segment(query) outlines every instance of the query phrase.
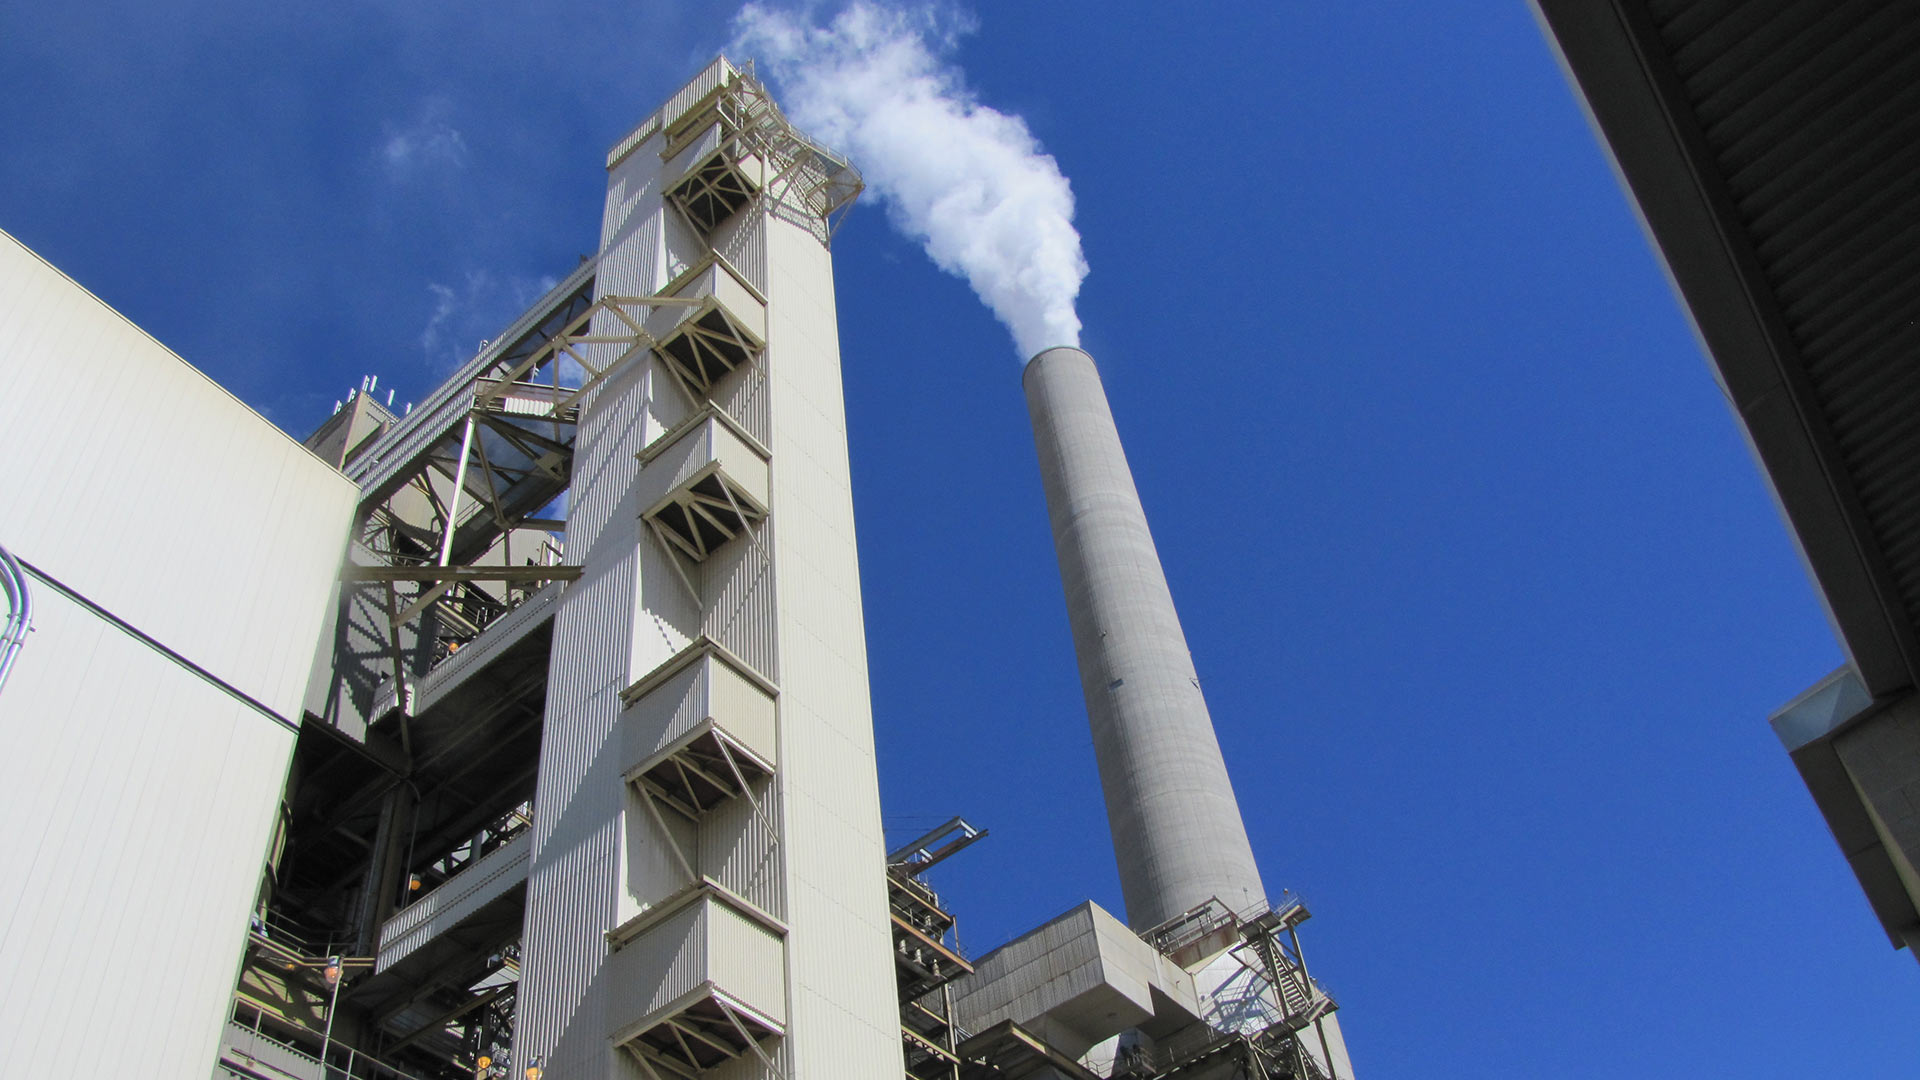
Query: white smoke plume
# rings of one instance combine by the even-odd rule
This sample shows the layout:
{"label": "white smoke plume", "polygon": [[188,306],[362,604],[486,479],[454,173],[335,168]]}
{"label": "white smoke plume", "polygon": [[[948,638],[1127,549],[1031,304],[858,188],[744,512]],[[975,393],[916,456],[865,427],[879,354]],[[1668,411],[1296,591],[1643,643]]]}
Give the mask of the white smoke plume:
{"label": "white smoke plume", "polygon": [[749,2],[734,19],[735,52],[751,56],[779,88],[784,107],[797,126],[850,157],[886,206],[896,229],[917,240],[940,268],[965,279],[1011,333],[1023,360],[1050,346],[1078,345],[1081,326],[1074,303],[1088,269],[1073,222],[1074,202],[1069,183],[1020,118],[977,102],[948,58],[960,27],[927,7],[904,9],[855,0],[824,26],[803,14]]}

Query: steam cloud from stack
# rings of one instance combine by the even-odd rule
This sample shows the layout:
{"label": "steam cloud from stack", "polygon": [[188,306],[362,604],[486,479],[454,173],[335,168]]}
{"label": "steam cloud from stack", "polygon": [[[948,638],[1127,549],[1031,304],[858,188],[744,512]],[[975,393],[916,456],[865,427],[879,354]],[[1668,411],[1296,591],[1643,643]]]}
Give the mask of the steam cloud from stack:
{"label": "steam cloud from stack", "polygon": [[1023,360],[1050,346],[1078,346],[1081,327],[1074,302],[1088,269],[1073,220],[1074,202],[1069,183],[1020,118],[977,103],[958,69],[945,59],[968,26],[924,8],[902,9],[856,0],[823,27],[802,14],[750,3],[734,18],[735,50],[756,57],[779,88],[788,113],[799,127],[851,156],[901,232],[917,240],[941,269],[964,278],[1012,334]]}

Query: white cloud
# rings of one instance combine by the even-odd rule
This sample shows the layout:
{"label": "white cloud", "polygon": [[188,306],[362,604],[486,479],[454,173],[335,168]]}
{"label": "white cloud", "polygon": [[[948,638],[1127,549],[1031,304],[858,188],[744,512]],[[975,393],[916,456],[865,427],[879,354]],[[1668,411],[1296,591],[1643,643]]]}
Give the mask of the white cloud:
{"label": "white cloud", "polygon": [[959,35],[971,29],[971,21],[928,3],[887,4],[854,0],[827,23],[816,23],[812,6],[797,11],[750,2],[734,17],[735,52],[756,55],[771,73],[796,124],[850,155],[900,231],[919,242],[938,267],[965,280],[1011,332],[1022,360],[1049,346],[1078,345],[1081,326],[1074,304],[1088,268],[1073,221],[1074,201],[1069,182],[1020,117],[980,104],[950,58]]}
{"label": "white cloud", "polygon": [[467,159],[467,148],[461,132],[445,119],[450,107],[441,99],[427,101],[416,119],[407,124],[385,123],[379,154],[390,175],[398,179],[437,169],[464,169]]}
{"label": "white cloud", "polygon": [[437,375],[445,374],[475,356],[482,344],[517,318],[530,304],[557,284],[556,278],[501,274],[482,269],[467,271],[457,285],[431,281],[425,286],[432,299],[431,310],[418,339],[426,366]]}

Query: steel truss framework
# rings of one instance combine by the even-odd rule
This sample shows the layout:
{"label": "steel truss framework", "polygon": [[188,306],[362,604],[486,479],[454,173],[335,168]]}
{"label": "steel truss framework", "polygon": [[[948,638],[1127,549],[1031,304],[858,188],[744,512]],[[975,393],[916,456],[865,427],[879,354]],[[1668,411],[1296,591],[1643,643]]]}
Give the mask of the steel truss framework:
{"label": "steel truss framework", "polygon": [[901,1013],[901,1034],[907,1074],[915,1080],[960,1080],[964,1063],[958,1049],[962,1034],[953,1014],[952,982],[975,969],[959,952],[955,919],[919,875],[988,835],[957,817],[887,854],[887,878],[890,920],[893,930],[897,990]]}
{"label": "steel truss framework", "polygon": [[1321,1021],[1338,1006],[1308,975],[1296,927],[1311,916],[1303,901],[1288,892],[1277,904],[1238,914],[1214,898],[1141,935],[1163,953],[1173,957],[1205,941],[1238,938],[1228,952],[1255,978],[1247,992],[1273,1020],[1253,1030],[1219,1031],[1201,1024],[1169,1038],[1151,1050],[1141,1050],[1118,1062],[1113,1076],[1175,1080],[1189,1076],[1219,1077],[1223,1080],[1329,1080],[1328,1073],[1306,1049],[1307,1028],[1312,1028],[1323,1060],[1331,1068],[1332,1054]]}
{"label": "steel truss framework", "polygon": [[[474,558],[511,564],[516,532],[564,529],[564,522],[533,516],[569,488],[580,403],[610,376],[647,351],[685,359],[664,365],[692,400],[701,401],[714,373],[750,362],[762,346],[709,297],[605,297],[586,303],[590,281],[565,298],[516,346],[470,381],[467,409],[454,415],[399,476],[363,503],[360,537],[373,565],[348,565],[342,581],[385,586],[384,604],[391,657],[398,669],[403,663],[403,627],[432,611],[436,658],[450,654],[525,597],[529,587],[578,577],[579,568],[560,563],[558,547],[541,540],[523,565],[468,565]],[[752,499],[716,481],[685,496],[657,518],[696,560],[766,516]],[[666,306],[698,309],[659,340],[646,328],[649,312]],[[403,713],[408,708],[406,679],[399,679],[395,698]],[[488,590],[479,583],[499,583],[519,588]]]}
{"label": "steel truss framework", "polygon": [[845,158],[794,128],[771,98],[749,63],[727,81],[706,107],[693,109],[670,129],[663,157],[670,158],[703,135],[717,119],[721,129],[719,146],[667,192],[668,201],[705,235],[760,195],[768,198],[770,210],[813,230],[822,243],[828,243],[865,186],[857,169]]}
{"label": "steel truss framework", "polygon": [[770,1076],[785,1077],[762,1043],[782,1035],[780,1026],[715,989],[621,1044],[651,1080],[667,1080],[668,1076],[694,1080],[706,1071],[749,1052],[758,1057]]}
{"label": "steel truss framework", "polygon": [[640,796],[640,801],[690,884],[704,879],[660,812],[663,805],[698,826],[704,816],[721,803],[734,798],[744,798],[772,853],[779,846],[779,834],[760,797],[755,794],[754,784],[773,775],[773,767],[715,725],[635,768],[627,777]]}

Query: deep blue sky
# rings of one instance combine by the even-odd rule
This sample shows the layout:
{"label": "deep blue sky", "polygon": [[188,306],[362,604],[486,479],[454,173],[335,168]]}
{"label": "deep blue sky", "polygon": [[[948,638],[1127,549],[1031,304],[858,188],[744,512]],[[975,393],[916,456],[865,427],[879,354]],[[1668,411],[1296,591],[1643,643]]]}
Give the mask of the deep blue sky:
{"label": "deep blue sky", "polygon": [[[1269,885],[1307,896],[1309,960],[1337,997],[1364,1077],[1912,1076],[1920,972],[1887,944],[1764,715],[1836,665],[1840,656],[1771,501],[1626,201],[1524,3],[1003,4],[984,9],[958,57],[984,101],[1024,115],[1073,181],[1091,274],[1082,295],[1087,347],[1099,357]],[[0,16],[0,224],[297,436],[367,373],[413,400],[596,242],[604,149],[723,45],[727,7],[649,3],[270,5],[206,1],[13,6]],[[1013,351],[986,311],[867,207],[855,212],[834,245],[884,802],[898,837],[962,812],[993,836],[934,875],[978,952],[1088,897],[1120,907]]]}

